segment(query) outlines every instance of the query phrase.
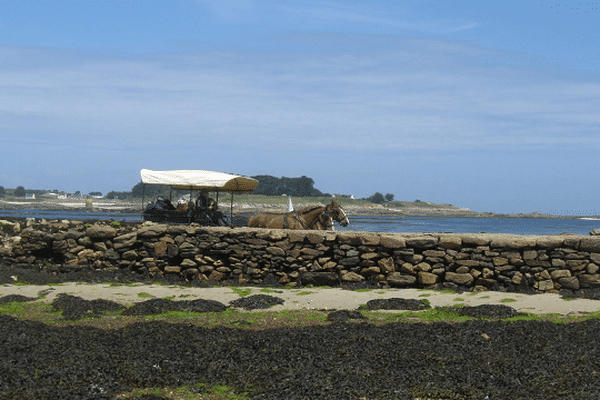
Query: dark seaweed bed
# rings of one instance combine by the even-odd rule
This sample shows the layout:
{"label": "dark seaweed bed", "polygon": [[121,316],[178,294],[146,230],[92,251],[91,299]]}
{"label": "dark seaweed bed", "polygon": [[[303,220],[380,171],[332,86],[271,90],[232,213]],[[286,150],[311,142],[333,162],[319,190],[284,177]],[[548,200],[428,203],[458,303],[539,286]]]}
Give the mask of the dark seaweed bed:
{"label": "dark seaweed bed", "polygon": [[[20,320],[0,314],[0,399],[113,399],[136,388],[157,388],[191,386],[202,383],[208,386],[227,385],[239,393],[249,391],[251,397],[262,399],[597,399],[600,395],[600,322],[596,320],[564,324],[541,321],[504,321],[497,319],[515,316],[514,310],[506,306],[464,308],[463,313],[476,318],[468,322],[396,323],[376,326],[364,321],[357,309],[329,312],[329,323],[314,327],[251,330],[228,326],[209,328],[183,323],[169,323],[161,321],[138,322],[118,329],[104,329],[81,325],[60,327]],[[121,305],[103,300],[88,301],[66,294],[53,301],[54,308],[63,310],[63,318],[74,319],[120,309]],[[202,311],[224,311],[226,304],[204,301],[186,301],[170,302],[153,299],[126,310],[129,314],[144,315],[175,309]],[[281,301],[275,296],[260,295],[228,305],[241,308],[263,308]],[[424,305],[395,300],[366,304],[369,309],[420,309]],[[45,275],[31,273],[27,279],[41,282]],[[22,297],[6,297],[1,302],[30,300]],[[5,268],[0,275],[2,283],[11,271]]]}

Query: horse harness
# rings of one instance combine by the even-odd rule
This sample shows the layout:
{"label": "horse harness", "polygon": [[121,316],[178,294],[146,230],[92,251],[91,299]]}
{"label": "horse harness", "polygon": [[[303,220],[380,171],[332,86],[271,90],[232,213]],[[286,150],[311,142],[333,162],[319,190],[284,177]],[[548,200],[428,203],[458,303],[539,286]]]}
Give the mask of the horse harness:
{"label": "horse harness", "polygon": [[[301,217],[302,214],[298,211],[294,211],[293,214],[293,218],[299,222],[303,230],[306,230],[311,228],[318,220],[318,219],[309,226],[305,226],[305,225]],[[283,229],[289,229],[288,218],[289,213],[285,213],[284,218]],[[322,211],[320,215],[326,214],[331,220],[331,211],[325,210],[323,211]],[[331,228],[328,226],[326,226],[326,228]]]}

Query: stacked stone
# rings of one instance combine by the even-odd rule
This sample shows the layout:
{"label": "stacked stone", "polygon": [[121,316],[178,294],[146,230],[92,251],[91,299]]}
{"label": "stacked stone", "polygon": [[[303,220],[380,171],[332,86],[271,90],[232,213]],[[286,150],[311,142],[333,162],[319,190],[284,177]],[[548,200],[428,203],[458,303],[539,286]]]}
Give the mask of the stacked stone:
{"label": "stacked stone", "polygon": [[27,226],[19,232],[20,241],[5,239],[0,252],[2,264],[24,267],[36,266],[60,272],[83,268],[106,269],[126,269],[150,276],[175,274],[188,281],[201,280],[242,284],[325,285],[334,286],[343,283],[361,283],[375,287],[448,288],[458,290],[534,290],[542,292],[600,287],[600,237],[570,235],[532,236],[479,234],[383,234],[364,232],[297,231],[215,227],[210,228],[193,225],[171,225],[147,223],[134,226],[119,226],[110,222],[91,225],[70,221],[39,223],[28,221]]}

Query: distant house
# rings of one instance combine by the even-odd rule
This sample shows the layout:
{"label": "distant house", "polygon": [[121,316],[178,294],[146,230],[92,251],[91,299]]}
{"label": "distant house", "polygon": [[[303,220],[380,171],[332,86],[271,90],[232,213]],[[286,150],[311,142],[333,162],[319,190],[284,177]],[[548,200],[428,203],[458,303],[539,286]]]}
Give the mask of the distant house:
{"label": "distant house", "polygon": [[32,200],[36,199],[35,193],[26,193],[25,198],[25,199]]}
{"label": "distant house", "polygon": [[342,194],[333,194],[332,197],[335,198],[344,198],[355,199],[354,195]]}

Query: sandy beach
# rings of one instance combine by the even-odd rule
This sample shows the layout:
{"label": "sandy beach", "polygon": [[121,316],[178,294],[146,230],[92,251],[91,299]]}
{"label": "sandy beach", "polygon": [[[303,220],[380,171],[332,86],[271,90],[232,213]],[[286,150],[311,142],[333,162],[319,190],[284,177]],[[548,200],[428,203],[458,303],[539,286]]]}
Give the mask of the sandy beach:
{"label": "sandy beach", "polygon": [[477,292],[449,293],[431,290],[409,289],[378,289],[354,291],[337,288],[268,289],[256,287],[223,287],[201,288],[156,284],[94,284],[69,282],[61,284],[45,285],[0,285],[0,297],[17,294],[29,297],[43,297],[41,301],[51,303],[61,292],[89,300],[100,299],[109,300],[128,305],[154,298],[170,298],[178,300],[190,300],[201,299],[218,301],[226,305],[243,295],[265,294],[283,299],[285,304],[272,306],[271,311],[308,309],[327,310],[353,310],[366,303],[370,300],[395,298],[427,300],[432,307],[454,306],[458,305],[475,306],[486,304],[502,304],[513,308],[518,312],[541,314],[577,315],[600,311],[600,300],[578,299],[565,300],[557,294],[527,294],[500,292]]}

